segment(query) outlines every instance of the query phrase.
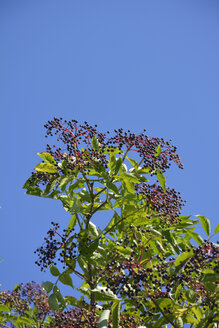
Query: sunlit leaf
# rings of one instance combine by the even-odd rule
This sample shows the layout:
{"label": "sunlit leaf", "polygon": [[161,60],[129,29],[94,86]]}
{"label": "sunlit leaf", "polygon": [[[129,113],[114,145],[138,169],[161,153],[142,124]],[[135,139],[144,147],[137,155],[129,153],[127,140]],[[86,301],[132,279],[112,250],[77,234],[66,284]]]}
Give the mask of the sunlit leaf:
{"label": "sunlit leaf", "polygon": [[94,135],[92,139],[92,144],[93,148],[95,151],[99,151],[100,149],[100,144],[96,136]]}
{"label": "sunlit leaf", "polygon": [[210,234],[210,229],[211,231],[210,225],[210,221],[206,216],[196,215],[200,220],[202,226],[204,230],[209,237]]}
{"label": "sunlit leaf", "polygon": [[154,155],[156,157],[158,157],[160,154],[162,149],[161,148],[161,144],[159,144]]}
{"label": "sunlit leaf", "polygon": [[156,173],[158,180],[159,181],[162,188],[165,193],[166,191],[166,180],[164,174],[159,170],[157,170]]}
{"label": "sunlit leaf", "polygon": [[187,260],[193,256],[193,252],[192,251],[190,252],[185,252],[179,255],[175,261],[175,266],[183,265]]}
{"label": "sunlit leaf", "polygon": [[51,154],[46,152],[41,152],[43,153],[37,153],[38,156],[46,163],[54,164],[56,163],[55,160]]}
{"label": "sunlit leaf", "polygon": [[98,328],[107,328],[108,326],[109,317],[110,313],[110,310],[104,310],[101,314],[98,320],[97,325]]}
{"label": "sunlit leaf", "polygon": [[112,318],[113,328],[118,328],[119,326],[120,318],[121,302],[119,301],[114,301],[112,307],[111,306],[112,314]]}
{"label": "sunlit leaf", "polygon": [[56,165],[55,167],[53,164],[47,163],[40,163],[36,165],[35,170],[38,171],[46,173],[56,173],[57,171]]}

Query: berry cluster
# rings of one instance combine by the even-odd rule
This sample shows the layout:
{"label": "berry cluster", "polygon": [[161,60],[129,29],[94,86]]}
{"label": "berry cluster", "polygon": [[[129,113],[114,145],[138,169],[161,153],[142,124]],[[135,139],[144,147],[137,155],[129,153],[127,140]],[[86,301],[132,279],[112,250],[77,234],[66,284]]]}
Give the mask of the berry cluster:
{"label": "berry cluster", "polygon": [[155,184],[151,185],[144,183],[136,184],[135,189],[137,194],[143,195],[146,200],[147,206],[151,206],[151,210],[162,215],[166,222],[177,223],[177,219],[176,218],[180,215],[182,207],[185,203],[182,199],[179,192],[177,193],[174,189],[166,188],[166,194],[161,187]]}
{"label": "berry cluster", "polygon": [[50,264],[57,265],[56,260],[57,260],[64,264],[63,269],[66,268],[64,261],[65,258],[68,258],[69,260],[74,259],[77,255],[76,246],[76,242],[73,241],[77,239],[78,234],[74,233],[74,228],[70,230],[63,229],[63,233],[62,235],[57,231],[61,226],[57,223],[52,222],[52,227],[47,233],[47,237],[44,238],[45,242],[44,245],[37,249],[34,253],[38,255],[38,259],[35,263],[41,267],[41,271],[45,270]]}
{"label": "berry cluster", "polygon": [[55,312],[53,316],[52,321],[49,327],[54,328],[66,327],[73,328],[79,328],[83,327],[88,328],[97,328],[97,322],[98,318],[96,314],[95,313],[95,308],[93,308],[89,310],[77,308],[71,308],[70,310],[61,312]]}
{"label": "berry cluster", "polygon": [[[65,167],[72,171],[76,168],[84,170],[89,170],[93,163],[99,163],[106,168],[108,163],[107,155],[116,148],[122,151],[132,151],[138,155],[145,167],[149,167],[153,170],[158,168],[164,173],[170,166],[171,161],[175,162],[179,168],[184,168],[177,153],[176,152],[176,147],[172,145],[170,141],[164,141],[163,138],[150,138],[144,133],[138,134],[134,134],[129,131],[125,132],[122,129],[114,130],[114,136],[109,136],[110,132],[104,133],[97,131],[97,124],[93,127],[86,122],[80,126],[76,120],[67,121],[60,118],[55,118],[44,125],[47,130],[46,136],[57,136],[57,140],[62,142],[64,147],[51,146],[47,143],[47,152],[51,154],[55,159],[58,172],[50,175],[40,172],[36,172],[32,174],[32,179],[36,179],[45,183],[53,178],[63,174],[63,167],[58,166],[61,161],[65,160]],[[92,139],[95,135],[99,143],[99,150],[95,149],[92,144]],[[156,155],[156,149],[160,144],[161,150],[160,155]]]}
{"label": "berry cluster", "polygon": [[14,309],[20,315],[24,315],[27,310],[29,310],[30,306],[32,305],[36,306],[38,310],[37,313],[37,319],[43,317],[47,315],[51,312],[48,302],[48,296],[45,291],[40,285],[34,282],[30,282],[26,284],[21,284],[16,287],[12,292],[0,291],[0,304],[10,304],[10,307]]}
{"label": "berry cluster", "polygon": [[[135,308],[142,310],[141,300],[146,305],[150,300],[163,297],[168,298],[170,292],[173,292],[180,285],[185,289],[191,289],[197,294],[197,299],[202,297],[202,305],[209,305],[211,310],[216,310],[216,295],[206,289],[205,283],[201,282],[203,275],[203,270],[209,267],[209,262],[215,272],[219,272],[219,247],[215,244],[207,241],[201,246],[197,247],[193,246],[192,249],[194,255],[186,261],[181,269],[174,274],[175,264],[175,257],[169,258],[165,254],[157,255],[150,254],[150,247],[139,244],[137,247],[134,241],[131,245],[128,237],[123,240],[118,241],[118,245],[126,245],[128,241],[128,247],[132,250],[129,258],[122,260],[120,255],[114,251],[113,259],[103,269],[99,268],[99,275],[104,285],[111,290],[118,296],[132,300],[135,304]],[[142,249],[148,255],[147,260],[141,261],[142,253],[138,254],[138,249]],[[151,311],[148,309],[142,312],[144,317],[153,315]],[[179,301],[185,302],[181,295]],[[170,268],[174,270],[170,275]],[[186,251],[191,251],[188,247]]]}

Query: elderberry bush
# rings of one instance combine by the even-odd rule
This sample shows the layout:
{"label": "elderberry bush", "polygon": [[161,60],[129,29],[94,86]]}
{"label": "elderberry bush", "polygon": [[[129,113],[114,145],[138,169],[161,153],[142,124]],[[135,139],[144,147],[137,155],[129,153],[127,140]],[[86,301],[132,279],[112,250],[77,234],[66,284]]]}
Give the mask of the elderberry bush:
{"label": "elderberry bush", "polygon": [[[29,308],[35,309],[37,316],[29,327],[62,327],[109,328],[172,327],[179,328],[185,326],[201,328],[215,327],[219,321],[218,301],[219,287],[219,244],[212,241],[219,230],[219,224],[212,234],[209,218],[202,216],[182,216],[181,211],[185,203],[178,192],[166,185],[165,173],[174,162],[181,170],[183,167],[174,145],[169,141],[147,136],[145,129],[140,135],[118,128],[111,133],[98,131],[97,125],[92,126],[86,122],[79,124],[76,120],[66,121],[61,118],[54,118],[45,125],[47,138],[53,139],[52,144],[47,144],[45,152],[37,153],[42,161],[37,165],[24,186],[27,194],[56,200],[61,202],[70,219],[63,230],[58,223],[53,222],[42,244],[36,251],[36,263],[42,271],[50,270],[51,280],[43,283],[43,293],[47,312],[43,312],[44,307],[27,300]],[[23,312],[19,312],[14,303],[3,297],[1,303],[3,307],[0,324],[11,322],[11,327],[15,326],[19,314],[26,318],[32,318],[26,307]],[[105,228],[101,229],[93,223],[98,213],[102,214]],[[63,284],[72,288],[71,295],[62,295],[60,289]],[[194,230],[200,222],[205,234],[205,240]],[[9,321],[9,313],[13,308],[16,313]],[[81,297],[75,298],[74,289],[81,293]],[[78,286],[76,277],[82,282]]]}

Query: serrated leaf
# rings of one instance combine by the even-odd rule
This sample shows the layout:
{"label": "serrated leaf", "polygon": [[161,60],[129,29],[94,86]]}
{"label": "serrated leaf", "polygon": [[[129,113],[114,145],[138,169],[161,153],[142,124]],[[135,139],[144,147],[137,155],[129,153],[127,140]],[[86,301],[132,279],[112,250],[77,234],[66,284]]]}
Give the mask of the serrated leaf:
{"label": "serrated leaf", "polygon": [[55,311],[58,310],[59,310],[59,306],[58,301],[55,294],[51,294],[48,299],[48,302],[51,309]]}
{"label": "serrated leaf", "polygon": [[120,317],[121,303],[120,301],[114,301],[112,307],[111,306],[112,314],[112,318],[113,328],[119,328]]}
{"label": "serrated leaf", "polygon": [[159,170],[157,170],[156,173],[156,175],[161,186],[164,192],[166,192],[166,180],[164,174]]}
{"label": "serrated leaf", "polygon": [[53,276],[57,276],[61,274],[60,273],[58,269],[59,268],[54,267],[56,266],[50,265],[50,271]]}
{"label": "serrated leaf", "polygon": [[44,282],[43,282],[42,286],[46,291],[48,293],[52,290],[53,286],[53,283],[48,281]]}
{"label": "serrated leaf", "polygon": [[36,165],[35,170],[40,172],[49,173],[56,173],[57,171],[56,165],[55,167],[53,164],[47,163],[40,163]]}
{"label": "serrated leaf", "polygon": [[98,320],[97,327],[100,328],[107,328],[108,326],[109,317],[110,313],[110,310],[104,310],[101,314]]}
{"label": "serrated leaf", "polygon": [[46,152],[41,152],[43,153],[37,153],[38,156],[46,163],[54,164],[56,163],[55,160],[51,154]]}
{"label": "serrated leaf", "polygon": [[208,235],[209,237],[211,228],[210,225],[210,221],[206,216],[196,215],[200,220],[202,226],[207,235]]}
{"label": "serrated leaf", "polygon": [[73,284],[72,279],[70,275],[71,274],[65,273],[64,273],[60,275],[59,278],[60,282],[61,282],[65,285],[67,285],[73,287]]}

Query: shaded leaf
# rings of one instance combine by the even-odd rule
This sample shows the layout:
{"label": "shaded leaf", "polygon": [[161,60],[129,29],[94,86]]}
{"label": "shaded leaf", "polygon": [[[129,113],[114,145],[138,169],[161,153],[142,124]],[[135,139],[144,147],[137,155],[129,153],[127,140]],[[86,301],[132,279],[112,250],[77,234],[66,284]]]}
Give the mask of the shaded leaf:
{"label": "shaded leaf", "polygon": [[73,287],[72,279],[70,275],[71,274],[65,273],[64,273],[59,276],[59,280],[65,285],[67,285]]}
{"label": "shaded leaf", "polygon": [[55,294],[51,294],[48,299],[48,302],[51,309],[55,311],[58,310],[59,310],[59,306],[58,301]]}
{"label": "shaded leaf", "polygon": [[50,265],[50,271],[53,276],[57,276],[61,274],[60,273],[59,270],[55,267],[56,266]]}
{"label": "shaded leaf", "polygon": [[53,283],[48,281],[44,282],[43,282],[42,286],[46,291],[48,293],[52,290],[53,286]]}

